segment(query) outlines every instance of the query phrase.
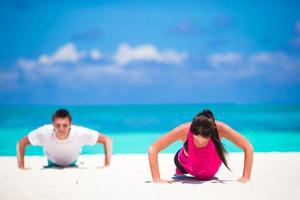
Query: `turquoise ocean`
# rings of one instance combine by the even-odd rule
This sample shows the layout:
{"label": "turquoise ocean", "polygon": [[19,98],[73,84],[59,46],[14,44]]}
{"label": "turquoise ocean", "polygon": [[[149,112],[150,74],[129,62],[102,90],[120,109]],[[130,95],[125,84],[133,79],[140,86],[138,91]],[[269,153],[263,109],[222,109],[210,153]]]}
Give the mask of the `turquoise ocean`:
{"label": "turquoise ocean", "polygon": [[[113,138],[113,154],[147,153],[148,147],[163,134],[164,134],[178,125],[190,121],[199,112],[206,108],[211,109],[214,113],[217,120],[224,122],[243,135],[252,143],[256,152],[300,152],[300,104],[178,104],[180,105],[172,104],[170,105],[112,105],[70,106],[0,106],[0,156],[12,156],[16,154],[16,144],[19,139],[27,134],[32,130],[42,125],[51,123],[51,116],[54,111],[59,108],[66,108],[71,112],[74,124],[88,127],[99,131]],[[90,154],[103,153],[103,148],[100,144],[93,146],[85,146],[82,151],[83,154]],[[26,150],[26,155],[43,155],[42,147],[28,146]],[[230,142],[224,139],[222,141],[228,152],[237,152],[242,151]],[[168,146],[163,152],[168,153],[174,153],[182,145],[180,141]]]}

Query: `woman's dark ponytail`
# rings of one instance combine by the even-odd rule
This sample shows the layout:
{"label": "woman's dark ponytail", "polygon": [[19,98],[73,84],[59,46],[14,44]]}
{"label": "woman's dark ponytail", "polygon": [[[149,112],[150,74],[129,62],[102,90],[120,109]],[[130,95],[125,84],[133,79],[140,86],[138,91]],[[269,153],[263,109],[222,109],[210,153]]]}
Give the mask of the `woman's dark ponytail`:
{"label": "woman's dark ponytail", "polygon": [[193,134],[197,135],[201,134],[202,136],[206,137],[210,136],[211,137],[216,148],[218,154],[220,158],[226,167],[230,170],[226,158],[227,151],[226,150],[222,144],[219,137],[217,127],[215,123],[215,119],[213,114],[210,110],[206,109],[205,109],[194,118],[191,126],[191,130]]}

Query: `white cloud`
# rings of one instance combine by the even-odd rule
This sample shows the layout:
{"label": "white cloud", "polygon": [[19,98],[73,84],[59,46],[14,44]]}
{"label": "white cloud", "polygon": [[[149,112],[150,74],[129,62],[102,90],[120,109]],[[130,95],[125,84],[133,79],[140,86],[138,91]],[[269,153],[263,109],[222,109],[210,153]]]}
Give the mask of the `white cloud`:
{"label": "white cloud", "polygon": [[67,43],[61,47],[55,52],[51,55],[43,54],[36,60],[32,59],[28,59],[20,58],[17,63],[22,69],[26,70],[30,70],[34,68],[35,66],[40,65],[51,65],[57,63],[66,62],[71,63],[75,63],[86,57],[86,53],[83,51],[79,52],[76,48],[75,44],[71,43]]}
{"label": "white cloud", "polygon": [[90,57],[91,59],[96,61],[101,59],[102,55],[100,51],[97,49],[92,49],[90,52]]}
{"label": "white cloud", "polygon": [[267,63],[272,61],[273,59],[273,55],[271,53],[267,52],[259,52],[261,53],[257,53],[253,55],[250,57],[250,61],[256,63]]}
{"label": "white cloud", "polygon": [[21,66],[22,68],[22,69],[26,70],[30,70],[34,68],[36,65],[36,61],[22,58],[20,58],[17,63],[17,65]]}
{"label": "white cloud", "polygon": [[[107,61],[105,64],[101,63],[91,65],[91,63],[85,63],[83,59],[88,58],[95,61],[100,61],[103,57],[102,52],[96,48],[87,50],[86,52],[78,50],[73,43],[68,43],[57,49],[54,53],[49,55],[45,54],[40,55],[37,59],[30,59],[20,58],[16,64],[22,68],[21,74],[25,79],[32,83],[38,83],[45,80],[54,80],[55,77],[59,77],[63,74],[68,74],[68,78],[64,77],[65,82],[69,83],[80,80],[86,83],[91,82],[100,82],[105,79],[109,79],[121,82],[124,81],[134,83],[138,82],[141,83],[149,82],[148,74],[162,74],[157,72],[157,69],[147,67],[143,68],[143,67],[134,66],[125,70],[122,66],[135,61],[142,62],[149,62],[166,63],[174,65],[182,63],[187,57],[187,53],[179,53],[173,50],[168,50],[160,51],[153,45],[143,45],[132,47],[127,44],[121,44],[113,54],[107,57]],[[73,67],[72,68],[68,67],[67,63],[71,63]]]}
{"label": "white cloud", "polygon": [[177,64],[181,64],[187,57],[187,53],[178,53],[172,50],[167,50],[163,52],[162,56],[163,61],[162,62]]}
{"label": "white cloud", "polygon": [[299,69],[300,64],[300,60],[296,57],[290,56],[285,53],[281,52],[261,52],[259,53],[254,54],[248,59],[250,60],[249,64],[255,65],[258,67],[268,67],[273,69],[289,71],[294,71],[298,69]]}
{"label": "white cloud", "polygon": [[[142,45],[136,47],[132,47],[127,44],[121,44],[113,55],[107,57],[110,61],[110,65],[117,65],[122,66],[134,61],[145,62],[153,61],[158,63],[177,64],[181,64],[187,57],[187,53],[181,53],[171,50],[159,51],[155,46],[150,44]],[[102,59],[103,55],[100,50],[95,48],[87,51],[78,51],[74,43],[67,43],[59,48],[51,55],[43,54],[38,57],[38,59],[30,59],[20,58],[16,64],[21,67],[21,69],[29,71],[40,65],[43,66],[52,66],[56,64],[70,63],[75,64],[86,58],[88,58],[94,61],[98,61]]]}
{"label": "white cloud", "polygon": [[40,56],[39,61],[40,63],[45,64],[51,64],[59,62],[70,62],[74,63],[85,57],[85,52],[78,52],[75,45],[72,43],[68,43],[61,47],[52,55],[51,56],[45,55]]}
{"label": "white cloud", "polygon": [[[104,57],[101,51],[95,48],[89,49],[86,52],[78,50],[74,44],[68,43],[60,48],[51,55],[42,55],[37,59],[28,59],[20,58],[17,63],[23,70],[19,70],[20,74],[25,80],[38,83],[47,80],[56,80],[57,78],[68,74],[68,78],[64,77],[60,82],[66,81],[67,83],[78,82],[79,86],[82,83],[95,83],[102,84],[103,79],[109,82],[128,83],[152,83],[156,80],[160,80],[164,73],[167,79],[182,76],[182,79],[188,79],[194,73],[203,78],[215,78],[221,81],[226,81],[229,77],[233,79],[246,79],[254,77],[258,77],[266,79],[270,77],[274,80],[282,80],[287,77],[299,74],[300,60],[296,57],[287,54],[283,52],[257,52],[253,54],[242,54],[239,52],[232,52],[218,53],[202,56],[206,59],[193,60],[193,58],[184,53],[173,50],[160,50],[153,45],[149,44],[141,45],[133,47],[127,44],[121,44],[114,53],[105,57],[105,62],[85,62],[84,58],[90,59],[94,61],[99,61]],[[183,63],[185,67],[163,68],[158,64],[167,64],[175,65]],[[141,62],[141,65],[130,65],[126,67],[122,67],[133,62]],[[157,62],[153,67],[149,67],[149,63],[142,65],[144,62]],[[72,63],[71,68],[65,63]]]}
{"label": "white cloud", "polygon": [[267,80],[273,83],[293,82],[297,80],[295,77],[300,71],[300,59],[294,56],[287,54],[283,52],[272,52],[264,51],[262,52],[257,52],[253,54],[248,54],[243,55],[239,53],[234,53],[214,54],[207,56],[208,63],[210,68],[208,68],[210,73],[215,75],[218,79],[222,77],[230,77],[233,79],[246,79],[255,77],[259,77],[260,79]]}
{"label": "white cloud", "polygon": [[113,57],[115,62],[120,65],[125,65],[133,61],[152,61],[162,63],[179,64],[183,62],[187,57],[187,53],[179,53],[175,51],[171,50],[169,50],[161,52],[154,46],[149,44],[135,47],[131,47],[130,45],[126,44],[121,44]]}
{"label": "white cloud", "polygon": [[228,65],[237,64],[241,62],[242,61],[242,57],[241,54],[232,52],[229,52],[225,53],[222,54],[220,53],[213,54],[209,56],[208,57],[208,61],[210,65],[216,67],[222,65]]}

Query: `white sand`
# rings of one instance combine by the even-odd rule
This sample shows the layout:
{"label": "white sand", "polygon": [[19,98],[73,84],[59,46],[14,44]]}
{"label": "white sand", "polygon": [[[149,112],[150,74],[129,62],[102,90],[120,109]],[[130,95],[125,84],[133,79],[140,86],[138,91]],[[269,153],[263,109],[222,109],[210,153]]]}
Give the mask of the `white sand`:
{"label": "white sand", "polygon": [[[47,163],[45,157],[26,157],[26,166],[31,169],[25,170],[18,170],[16,166],[16,157],[0,157],[0,199],[28,199],[32,200],[41,199],[65,199],[69,200],[82,199],[120,199],[141,200],[148,199],[150,200],[161,199],[171,200],[176,199],[180,200],[197,199],[201,200],[206,199],[238,199],[242,200],[249,199],[300,199],[300,153],[255,153],[252,175],[252,181],[247,184],[242,184],[235,181],[242,173],[243,159],[243,154],[239,153],[234,153],[229,155],[229,163],[233,172],[229,172],[223,165],[217,175],[221,182],[216,180],[204,182],[189,179],[171,184],[158,184],[148,183],[151,179],[148,163],[148,158],[146,154],[136,155],[114,155],[111,167],[107,168],[99,168],[103,162],[103,155],[87,156],[81,156],[79,159],[79,168],[55,169],[44,169],[41,167]],[[162,178],[171,179],[174,171],[173,154],[160,154],[159,159]]]}

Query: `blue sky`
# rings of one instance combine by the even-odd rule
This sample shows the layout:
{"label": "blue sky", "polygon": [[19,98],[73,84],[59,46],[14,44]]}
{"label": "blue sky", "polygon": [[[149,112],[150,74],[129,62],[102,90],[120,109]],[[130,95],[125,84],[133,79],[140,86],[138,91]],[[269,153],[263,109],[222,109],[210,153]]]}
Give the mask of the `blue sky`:
{"label": "blue sky", "polygon": [[234,102],[238,103],[281,102],[300,102],[300,11],[300,3],[295,1],[155,1],[25,1],[0,1],[0,104],[109,104],[178,103],[221,103]]}

